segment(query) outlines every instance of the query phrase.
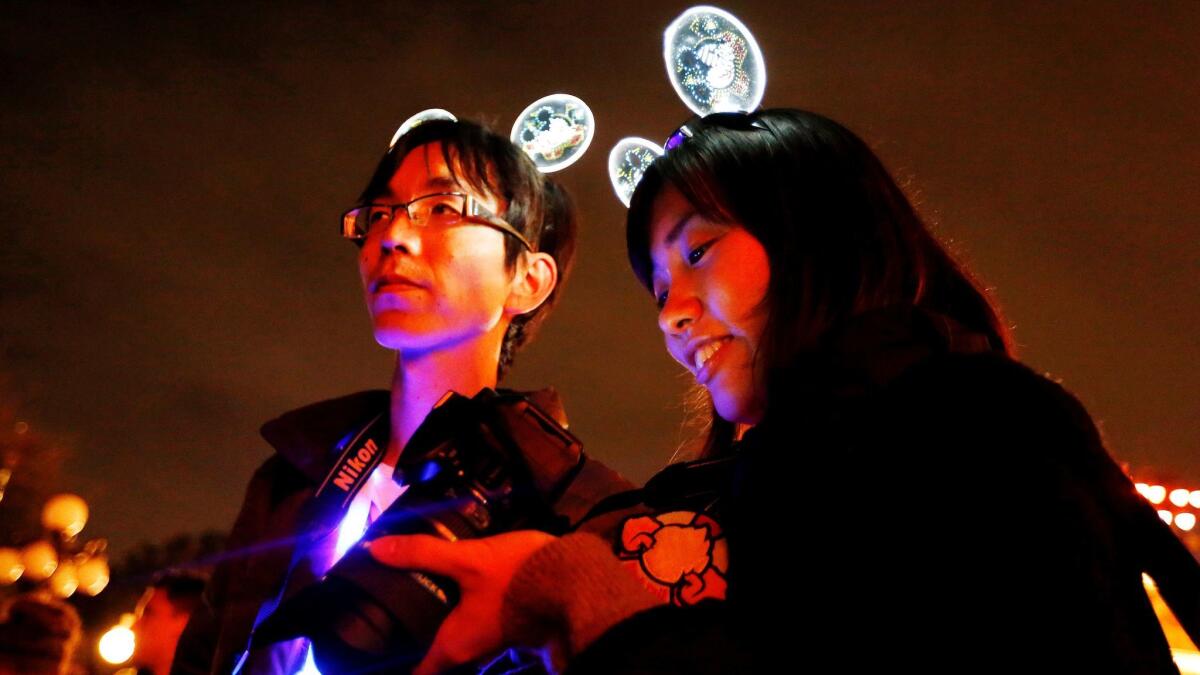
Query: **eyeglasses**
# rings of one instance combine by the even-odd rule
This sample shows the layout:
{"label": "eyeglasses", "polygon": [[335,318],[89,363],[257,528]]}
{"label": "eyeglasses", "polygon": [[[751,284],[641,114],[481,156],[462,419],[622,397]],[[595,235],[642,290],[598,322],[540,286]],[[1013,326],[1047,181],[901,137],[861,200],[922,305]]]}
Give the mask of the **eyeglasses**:
{"label": "eyeglasses", "polygon": [[389,227],[395,218],[398,211],[404,211],[413,227],[450,227],[464,223],[487,226],[513,236],[529,251],[535,250],[528,240],[512,226],[481,205],[477,199],[468,194],[456,192],[423,195],[407,203],[375,204],[360,205],[346,211],[342,216],[341,233],[344,238],[360,242],[372,233]]}
{"label": "eyeglasses", "polygon": [[763,130],[771,133],[769,128],[752,112],[731,111],[711,113],[704,116],[694,116],[681,126],[667,138],[663,145],[664,150],[668,152],[680,146],[684,141],[697,135],[706,127],[718,127],[726,129],[741,131]]}

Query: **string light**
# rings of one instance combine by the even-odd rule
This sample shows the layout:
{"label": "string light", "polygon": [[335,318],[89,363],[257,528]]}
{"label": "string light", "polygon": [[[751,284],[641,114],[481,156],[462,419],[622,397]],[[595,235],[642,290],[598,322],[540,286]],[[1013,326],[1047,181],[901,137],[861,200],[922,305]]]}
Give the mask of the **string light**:
{"label": "string light", "polygon": [[1174,522],[1176,526],[1183,531],[1190,531],[1196,526],[1196,517],[1194,514],[1185,512],[1175,515]]}

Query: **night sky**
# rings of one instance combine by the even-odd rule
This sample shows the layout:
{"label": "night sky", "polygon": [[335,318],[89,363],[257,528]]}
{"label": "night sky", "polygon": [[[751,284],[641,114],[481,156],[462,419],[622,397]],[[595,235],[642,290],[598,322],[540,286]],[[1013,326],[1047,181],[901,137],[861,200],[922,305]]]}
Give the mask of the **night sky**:
{"label": "night sky", "polygon": [[[545,94],[566,90],[590,102],[599,126],[589,155],[559,176],[576,197],[583,216],[579,260],[563,301],[535,344],[520,355],[509,386],[558,386],[578,434],[593,454],[640,481],[668,461],[679,441],[688,378],[663,351],[651,301],[629,274],[623,246],[623,213],[604,172],[607,150],[623,135],[663,138],[689,115],[668,84],[661,58],[661,31],[686,3],[454,2],[364,4],[357,13],[297,2],[268,5],[6,2],[1,28],[0,369],[24,420],[71,446],[62,487],[80,492],[93,506],[92,536],[108,536],[118,552],[142,540],[231,525],[250,473],[269,453],[256,431],[263,421],[294,406],[388,383],[392,360],[373,340],[355,272],[355,248],[336,237],[337,215],[353,202],[398,124],[417,110],[436,106],[507,129],[524,106]],[[936,229],[994,291],[1015,331],[1023,360],[1069,387],[1090,409],[1119,460],[1200,489],[1200,39],[1200,3],[1081,2],[725,2],[756,33],[770,73],[764,105],[810,108],[849,125],[876,149]],[[854,476],[810,476],[803,480],[841,481],[852,491]]]}

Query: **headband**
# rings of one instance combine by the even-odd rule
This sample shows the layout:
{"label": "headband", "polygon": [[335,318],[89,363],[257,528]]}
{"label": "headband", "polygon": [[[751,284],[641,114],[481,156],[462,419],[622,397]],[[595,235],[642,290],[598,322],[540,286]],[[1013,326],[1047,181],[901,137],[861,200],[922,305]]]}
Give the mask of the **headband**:
{"label": "headband", "polygon": [[[686,106],[701,117],[716,113],[750,112],[757,109],[764,95],[766,79],[765,63],[757,41],[743,23],[730,13],[712,6],[696,6],[687,10],[671,22],[664,33],[663,57],[671,84]],[[609,153],[608,166],[610,180],[619,199],[627,208],[633,193],[648,167],[665,152],[664,147],[640,137],[626,137],[617,142]]]}

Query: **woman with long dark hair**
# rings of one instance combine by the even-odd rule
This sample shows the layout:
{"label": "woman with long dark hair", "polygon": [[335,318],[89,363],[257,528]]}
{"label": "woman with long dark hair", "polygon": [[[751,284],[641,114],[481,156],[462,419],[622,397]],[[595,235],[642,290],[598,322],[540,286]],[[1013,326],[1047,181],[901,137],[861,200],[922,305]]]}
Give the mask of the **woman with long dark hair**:
{"label": "woman with long dark hair", "polygon": [[753,672],[795,670],[832,661],[839,671],[915,665],[925,671],[1174,672],[1170,653],[1142,587],[1143,571],[1181,590],[1175,612],[1195,627],[1195,564],[1104,450],[1091,419],[1069,392],[1015,361],[1006,325],[984,291],[928,230],[898,185],[863,141],[835,121],[801,110],[779,109],[695,118],[672,136],[666,154],[651,164],[630,201],[626,238],[634,272],[655,299],[667,349],[707,391],[714,413],[706,445],[697,460],[667,467],[632,498],[618,541],[519,533],[476,542],[372,545],[380,560],[450,575],[463,585],[463,601],[439,636],[426,664],[429,670],[478,657],[504,643],[550,640],[556,658],[573,672]]}

